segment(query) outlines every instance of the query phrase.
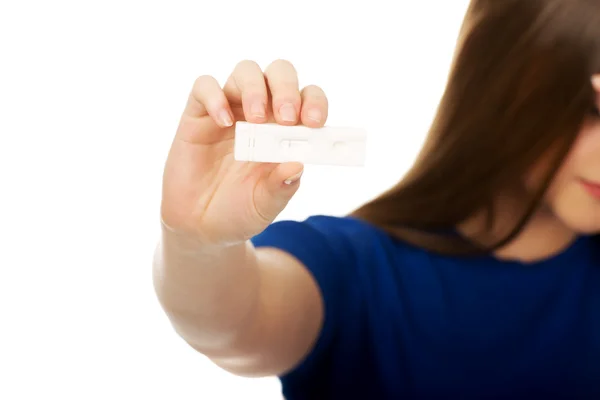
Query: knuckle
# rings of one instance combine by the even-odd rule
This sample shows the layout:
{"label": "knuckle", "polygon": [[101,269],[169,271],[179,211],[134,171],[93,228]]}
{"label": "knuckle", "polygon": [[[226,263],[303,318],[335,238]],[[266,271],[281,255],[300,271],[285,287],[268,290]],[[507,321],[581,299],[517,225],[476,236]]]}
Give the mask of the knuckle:
{"label": "knuckle", "polygon": [[295,71],[295,67],[294,66],[289,60],[285,59],[277,59],[273,61],[272,61],[267,68],[267,69],[280,68],[284,68],[286,69]]}
{"label": "knuckle", "polygon": [[312,84],[304,87],[303,92],[307,94],[307,95],[319,97],[326,97],[324,90],[319,86]]}
{"label": "knuckle", "polygon": [[282,97],[280,96],[289,97],[296,97],[300,98],[301,96],[296,84],[292,81],[282,80],[271,86],[271,92],[274,97]]}
{"label": "knuckle", "polygon": [[253,60],[247,59],[246,59],[239,61],[236,65],[235,70],[245,69],[250,68],[260,68],[257,62]]}
{"label": "knuckle", "polygon": [[323,103],[327,103],[327,97],[323,89],[316,85],[307,85],[302,91],[303,98],[306,100],[314,101]]}
{"label": "knuckle", "polygon": [[199,90],[200,90],[205,87],[206,87],[206,85],[211,83],[215,80],[212,76],[208,75],[201,75],[195,79],[193,86],[194,91]]}
{"label": "knuckle", "polygon": [[284,103],[292,103],[296,107],[300,107],[302,102],[301,97],[297,91],[280,89],[276,92],[271,94],[274,96],[272,102],[274,106],[279,106]]}
{"label": "knuckle", "polygon": [[270,64],[265,71],[265,76],[274,99],[283,99],[300,100],[300,92],[298,86],[298,81],[296,69],[294,67],[288,60],[278,59]]}
{"label": "knuckle", "polygon": [[266,97],[267,91],[263,81],[259,80],[247,80],[242,84],[238,85],[243,95],[248,95],[255,96]]}
{"label": "knuckle", "polygon": [[252,60],[241,60],[236,66],[231,76],[232,80],[239,89],[243,92],[259,92],[261,93],[266,92],[265,86],[264,77],[258,63]]}
{"label": "knuckle", "polygon": [[294,86],[297,91],[298,89],[298,75],[296,70],[292,63],[283,59],[279,59],[272,62],[265,70],[265,77],[269,80],[275,80],[278,85],[283,86]]}

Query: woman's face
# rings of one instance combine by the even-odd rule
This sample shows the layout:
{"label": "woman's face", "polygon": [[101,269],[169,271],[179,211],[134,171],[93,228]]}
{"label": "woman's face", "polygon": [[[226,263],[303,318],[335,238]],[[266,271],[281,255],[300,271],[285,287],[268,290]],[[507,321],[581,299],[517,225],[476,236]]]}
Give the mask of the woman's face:
{"label": "woman's face", "polygon": [[600,106],[600,74],[593,79],[597,95],[596,104],[598,108],[588,116],[571,150],[554,179],[547,193],[545,203],[553,213],[563,224],[577,233],[588,234],[600,233],[600,115],[596,112]]}

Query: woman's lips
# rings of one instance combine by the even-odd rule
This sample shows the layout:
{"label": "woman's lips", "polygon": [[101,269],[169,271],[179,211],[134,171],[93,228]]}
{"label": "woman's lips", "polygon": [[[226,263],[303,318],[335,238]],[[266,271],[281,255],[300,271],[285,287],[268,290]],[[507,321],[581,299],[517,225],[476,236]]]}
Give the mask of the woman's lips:
{"label": "woman's lips", "polygon": [[594,182],[585,180],[581,180],[581,183],[584,188],[590,195],[599,200],[600,200],[600,182]]}

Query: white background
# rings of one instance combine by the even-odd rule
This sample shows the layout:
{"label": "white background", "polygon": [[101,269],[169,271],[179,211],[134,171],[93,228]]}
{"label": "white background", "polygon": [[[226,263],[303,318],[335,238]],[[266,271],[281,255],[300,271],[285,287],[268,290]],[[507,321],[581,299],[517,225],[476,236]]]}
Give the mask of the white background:
{"label": "white background", "polygon": [[162,168],[180,113],[195,77],[213,73],[222,83],[238,61],[252,58],[264,67],[274,59],[285,58],[296,64],[302,85],[315,83],[326,89],[330,102],[330,125],[359,125],[369,130],[368,164],[364,169],[307,166],[301,189],[280,218],[302,219],[311,214],[344,214],[396,182],[411,164],[422,142],[442,92],[467,0],[321,1],[214,0],[180,1],[1,1],[0,6],[0,399],[281,399],[276,378],[254,380],[235,377],[216,368],[176,336],[155,299],[151,281],[151,259],[159,231],[158,216]]}

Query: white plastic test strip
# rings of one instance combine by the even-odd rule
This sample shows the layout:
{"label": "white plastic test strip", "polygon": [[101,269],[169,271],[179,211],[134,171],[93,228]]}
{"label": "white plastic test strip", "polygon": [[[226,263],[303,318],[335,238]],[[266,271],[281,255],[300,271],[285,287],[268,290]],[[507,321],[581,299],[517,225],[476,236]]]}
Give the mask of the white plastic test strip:
{"label": "white plastic test strip", "polygon": [[364,166],[366,158],[366,131],[360,128],[338,127],[331,127],[311,128],[304,126],[285,126],[274,123],[257,124],[245,122],[236,122],[235,133],[234,158],[239,161],[268,162],[278,163],[294,161],[306,164],[313,164],[347,166]]}

